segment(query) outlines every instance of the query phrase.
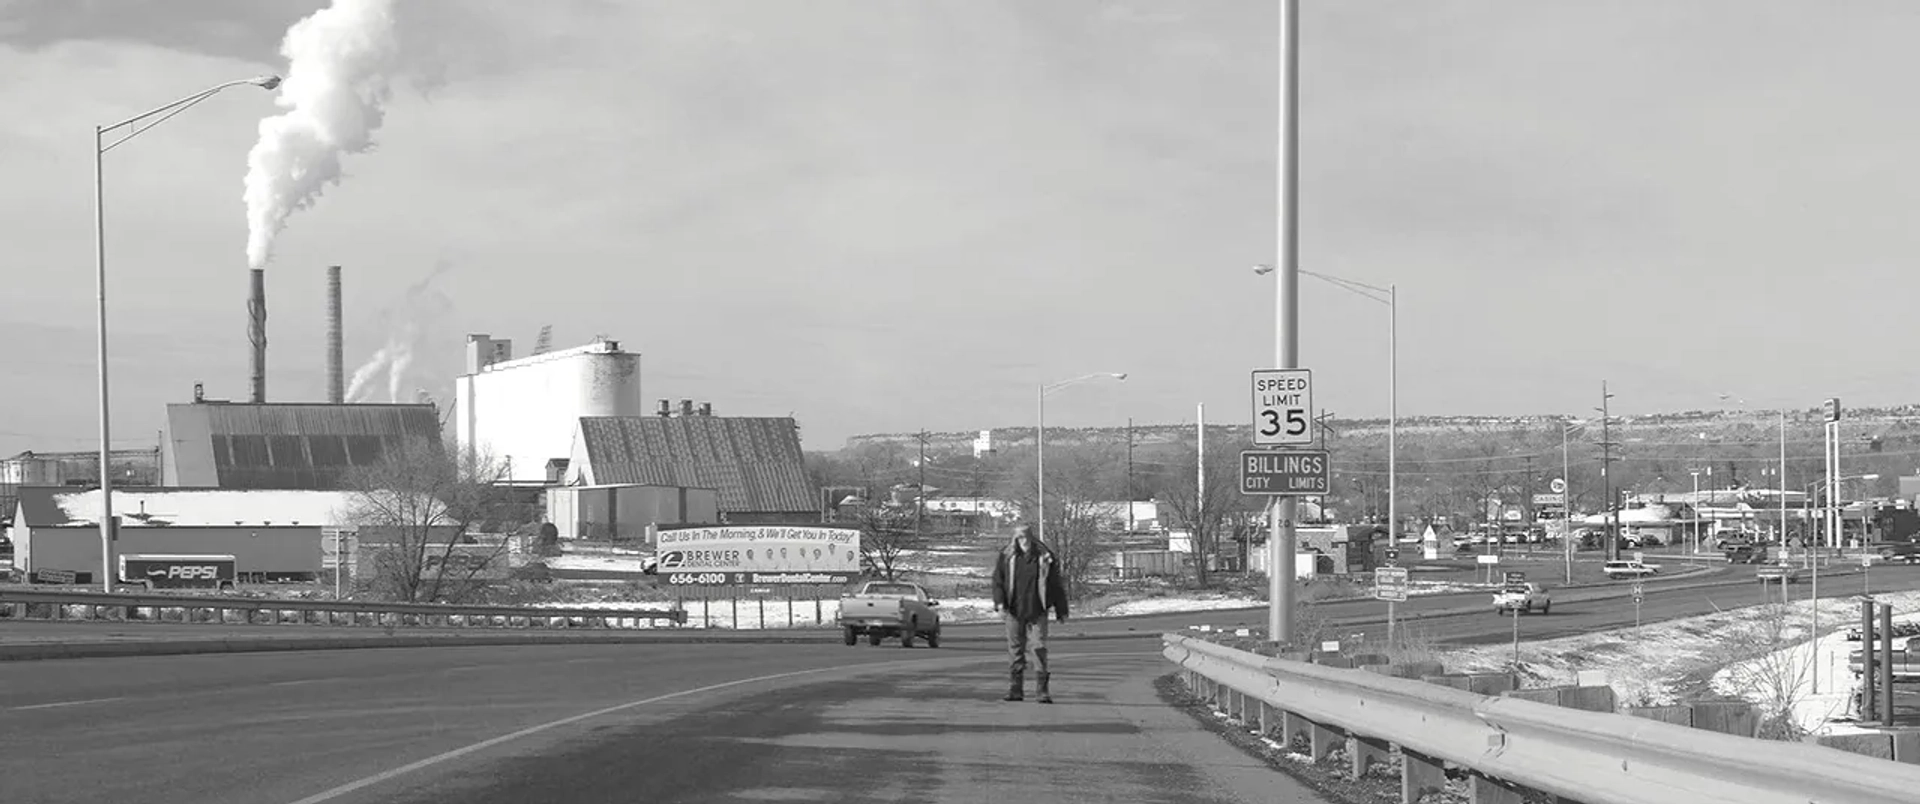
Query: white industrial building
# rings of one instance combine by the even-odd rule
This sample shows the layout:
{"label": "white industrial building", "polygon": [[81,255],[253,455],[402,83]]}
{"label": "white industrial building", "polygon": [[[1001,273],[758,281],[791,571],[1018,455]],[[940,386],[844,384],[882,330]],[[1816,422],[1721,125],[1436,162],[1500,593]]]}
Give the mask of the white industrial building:
{"label": "white industrial building", "polygon": [[589,345],[513,359],[511,340],[497,340],[483,334],[468,336],[466,373],[458,379],[456,391],[456,440],[469,459],[487,456],[501,463],[505,477],[514,482],[541,483],[550,482],[549,463],[569,458],[581,417],[644,416],[639,353],[624,352],[617,341],[602,339]]}

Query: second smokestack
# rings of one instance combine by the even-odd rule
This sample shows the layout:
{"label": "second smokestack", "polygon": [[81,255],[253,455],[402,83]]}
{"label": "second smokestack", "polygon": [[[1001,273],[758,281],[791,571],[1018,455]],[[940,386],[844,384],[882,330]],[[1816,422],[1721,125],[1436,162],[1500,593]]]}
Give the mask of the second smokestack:
{"label": "second smokestack", "polygon": [[266,369],[266,304],[264,292],[264,269],[251,269],[251,285],[248,305],[249,315],[249,337],[251,348],[250,401],[255,404],[265,403]]}
{"label": "second smokestack", "polygon": [[332,265],[327,268],[327,374],[328,402],[334,404],[344,404],[343,351],[341,283],[341,265]]}

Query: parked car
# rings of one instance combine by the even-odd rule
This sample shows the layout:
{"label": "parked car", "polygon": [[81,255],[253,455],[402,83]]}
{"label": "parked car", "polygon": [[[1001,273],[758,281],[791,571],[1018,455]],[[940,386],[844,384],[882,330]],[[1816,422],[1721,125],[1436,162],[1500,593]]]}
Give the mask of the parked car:
{"label": "parked car", "polygon": [[1801,576],[1801,570],[1799,566],[1782,562],[1760,567],[1756,572],[1756,579],[1764,584],[1769,582],[1798,583]]}
{"label": "parked car", "polygon": [[1657,565],[1646,564],[1637,560],[1613,560],[1605,563],[1603,567],[1603,573],[1610,579],[1644,578],[1657,573],[1658,569]]}
{"label": "parked car", "polygon": [[1543,614],[1550,614],[1551,597],[1544,587],[1534,582],[1509,584],[1494,594],[1493,605],[1495,613],[1505,613],[1517,610],[1522,613],[1531,613],[1536,609]]}
{"label": "parked car", "polygon": [[911,648],[917,638],[924,637],[929,647],[938,649],[941,630],[940,618],[934,610],[940,602],[930,599],[924,589],[917,584],[888,581],[868,581],[857,592],[841,597],[838,621],[843,631],[845,644],[853,647],[861,635],[865,635],[870,645],[878,646],[884,638],[899,637],[903,647]]}

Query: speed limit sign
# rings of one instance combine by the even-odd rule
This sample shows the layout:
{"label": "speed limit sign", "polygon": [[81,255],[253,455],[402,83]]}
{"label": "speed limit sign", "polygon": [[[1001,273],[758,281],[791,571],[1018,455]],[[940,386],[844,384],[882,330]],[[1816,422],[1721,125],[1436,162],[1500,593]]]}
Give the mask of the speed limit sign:
{"label": "speed limit sign", "polygon": [[1252,401],[1255,446],[1286,446],[1309,445],[1314,444],[1311,372],[1307,369],[1274,369],[1252,371]]}

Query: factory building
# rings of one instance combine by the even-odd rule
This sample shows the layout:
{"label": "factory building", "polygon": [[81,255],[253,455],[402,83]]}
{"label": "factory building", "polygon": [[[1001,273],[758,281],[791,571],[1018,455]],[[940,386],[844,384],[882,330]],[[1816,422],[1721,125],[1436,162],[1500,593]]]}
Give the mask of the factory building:
{"label": "factory building", "polygon": [[173,487],[254,490],[341,490],[351,469],[378,463],[387,450],[415,438],[440,443],[440,423],[432,404],[312,404],[290,403],[239,404],[201,399],[197,389],[195,403],[168,405],[164,452],[165,486]]}
{"label": "factory building", "polygon": [[468,459],[490,458],[500,463],[503,475],[513,483],[549,484],[549,463],[568,458],[580,418],[642,416],[645,412],[641,390],[640,355],[622,350],[618,341],[602,339],[589,345],[514,359],[511,342],[479,334],[468,336],[465,374],[456,380],[456,440]]}
{"label": "factory building", "polygon": [[598,417],[576,419],[572,453],[565,466],[564,483],[569,486],[659,486],[716,491],[719,519],[728,524],[818,524],[821,516],[805,471],[797,423],[789,417],[714,417],[705,405],[696,413],[690,401],[682,403],[682,415]]}
{"label": "factory building", "polygon": [[[27,486],[67,486],[90,487],[98,485],[100,456],[96,450],[65,452],[23,452],[0,461],[0,524],[9,521],[13,515],[18,501],[17,490]],[[115,483],[133,486],[161,486],[161,450],[114,450],[109,454]]]}
{"label": "factory building", "polygon": [[[350,512],[347,493],[324,491],[228,491],[208,489],[144,488],[113,491],[114,512],[120,521],[114,546],[114,554],[233,554],[241,582],[313,581],[329,561],[330,534]],[[14,567],[22,572],[63,571],[74,573],[76,583],[95,583],[101,563],[100,523],[101,491],[86,490],[63,487],[22,486],[10,535],[15,545]]]}

